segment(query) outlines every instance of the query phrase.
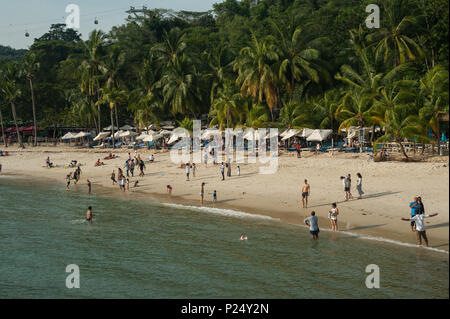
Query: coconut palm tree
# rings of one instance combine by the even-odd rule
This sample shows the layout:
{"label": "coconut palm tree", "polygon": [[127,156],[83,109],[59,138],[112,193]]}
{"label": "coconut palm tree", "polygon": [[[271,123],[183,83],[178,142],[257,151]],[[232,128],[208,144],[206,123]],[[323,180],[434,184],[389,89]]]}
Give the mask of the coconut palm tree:
{"label": "coconut palm tree", "polygon": [[303,27],[294,27],[291,25],[284,33],[277,24],[273,23],[274,28],[277,33],[279,54],[280,59],[279,64],[278,79],[284,84],[292,100],[296,82],[311,81],[318,84],[320,79],[323,74],[329,78],[327,71],[321,67],[322,61],[320,61],[320,51],[315,46],[323,39],[316,39],[312,37],[313,33],[309,30]]}
{"label": "coconut palm tree", "polygon": [[115,135],[114,125],[113,112],[116,108],[115,104],[122,103],[126,100],[127,94],[126,96],[126,91],[117,89],[118,88],[113,87],[109,87],[105,85],[106,86],[101,89],[101,97],[97,102],[97,103],[102,104],[109,104],[112,135],[113,148],[115,148],[115,140],[114,133]]}
{"label": "coconut palm tree", "polygon": [[219,124],[219,129],[222,130],[225,128],[231,128],[230,123],[233,129],[237,123],[236,120],[239,119],[239,114],[240,112],[239,105],[242,99],[239,93],[236,93],[236,89],[231,81],[227,81],[222,89],[218,92],[218,97],[214,100],[210,110],[209,115],[212,119],[210,123],[210,127],[214,125]]}
{"label": "coconut palm tree", "polygon": [[159,84],[162,88],[162,93],[165,104],[169,105],[173,114],[191,112],[194,116],[199,106],[199,88],[197,84],[197,71],[185,54],[181,56],[176,58],[170,63],[174,63],[166,69],[165,75],[161,79]]}
{"label": "coconut palm tree", "polygon": [[84,43],[85,59],[81,66],[81,90],[88,95],[91,105],[97,105],[97,115],[98,117],[97,130],[99,134],[101,131],[101,117],[100,104],[95,102],[99,99],[100,82],[99,78],[101,70],[102,58],[102,52],[105,35],[101,30],[95,30],[91,32],[88,40]]}
{"label": "coconut palm tree", "polygon": [[376,143],[384,143],[393,141],[398,144],[402,153],[406,160],[410,160],[402,143],[406,138],[411,140],[416,139],[425,140],[428,138],[422,134],[423,132],[420,121],[416,115],[411,115],[412,112],[411,105],[394,105],[390,111],[386,113],[386,116],[382,123],[385,128],[385,134],[376,141]]}
{"label": "coconut palm tree", "polygon": [[334,90],[329,90],[318,100],[313,100],[313,108],[314,112],[318,113],[320,118],[323,120],[319,123],[321,128],[330,128],[334,133],[337,127],[335,127],[338,122],[336,116],[336,112],[340,104],[341,95],[338,91]]}
{"label": "coconut palm tree", "polygon": [[17,134],[19,146],[24,149],[24,146],[19,129],[17,121],[15,102],[16,98],[21,95],[21,91],[19,88],[17,81],[20,77],[19,67],[16,62],[12,62],[5,66],[0,75],[0,82],[1,84],[0,89],[10,103]]}
{"label": "coconut palm tree", "polygon": [[182,56],[186,48],[186,43],[184,42],[185,36],[185,32],[181,31],[178,27],[174,27],[168,32],[164,30],[163,38],[163,42],[159,43],[152,47],[151,52],[157,56],[159,61],[164,67],[168,67],[174,64],[176,60]]}
{"label": "coconut palm tree", "polygon": [[420,116],[424,119],[426,119],[427,128],[431,128],[435,134],[437,139],[437,145],[439,151],[440,149],[440,142],[441,138],[439,117],[449,112],[449,94],[448,90],[449,82],[449,72],[441,66],[437,65],[426,73],[420,80],[420,100],[423,106],[420,111]]}
{"label": "coconut palm tree", "polygon": [[253,104],[252,108],[246,110],[246,119],[245,126],[249,128],[254,128],[254,129],[267,126],[270,122],[270,118],[266,107],[260,104]]}
{"label": "coconut palm tree", "polygon": [[27,79],[29,83],[31,95],[32,105],[33,122],[34,130],[34,141],[33,145],[37,147],[37,124],[36,115],[35,100],[33,86],[33,79],[35,74],[39,68],[40,64],[36,59],[36,55],[32,52],[25,56],[22,65],[23,67],[21,71]]}
{"label": "coconut palm tree", "polygon": [[351,126],[358,126],[362,127],[367,124],[370,124],[372,119],[370,115],[370,111],[373,104],[375,95],[363,92],[363,90],[359,89],[355,89],[348,92],[343,96],[341,104],[337,107],[336,114],[336,118],[342,121],[338,129],[339,133],[343,127],[347,129]]}
{"label": "coconut palm tree", "polygon": [[[0,127],[2,131],[2,137],[5,148],[6,147],[8,146],[7,141],[5,135],[4,125],[3,122],[3,117],[1,108],[1,104],[0,106]],[[1,80],[0,82],[1,84]]]}
{"label": "coconut palm tree", "polygon": [[409,5],[408,0],[384,0],[383,5],[386,16],[385,22],[387,26],[383,28],[378,29],[367,36],[368,42],[376,45],[376,54],[377,60],[382,59],[384,63],[393,62],[392,65],[397,66],[408,61],[415,61],[422,58],[424,55],[423,51],[412,37],[412,32],[418,30],[419,26],[416,17],[410,16],[406,16],[405,12]]}
{"label": "coconut palm tree", "polygon": [[304,112],[302,106],[298,102],[294,101],[290,101],[286,103],[285,102],[283,107],[281,108],[279,117],[278,121],[283,128],[292,129],[301,129],[307,126],[312,125],[308,121],[310,116]]}
{"label": "coconut palm tree", "polygon": [[244,47],[241,51],[234,64],[233,70],[238,72],[238,76],[235,82],[240,86],[242,96],[251,96],[254,102],[262,103],[264,99],[270,110],[272,122],[274,118],[273,113],[273,109],[277,107],[278,101],[275,85],[277,79],[277,75],[274,69],[275,65],[278,61],[278,55],[275,46],[272,41],[268,39],[262,40],[258,40],[252,31],[252,37],[251,46]]}

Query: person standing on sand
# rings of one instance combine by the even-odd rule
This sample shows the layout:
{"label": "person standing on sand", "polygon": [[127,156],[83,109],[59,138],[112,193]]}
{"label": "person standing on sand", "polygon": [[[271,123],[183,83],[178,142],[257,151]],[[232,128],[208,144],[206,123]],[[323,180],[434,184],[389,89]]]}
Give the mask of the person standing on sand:
{"label": "person standing on sand", "polygon": [[196,175],[196,165],[194,162],[192,165],[192,172],[194,179]]}
{"label": "person standing on sand", "polygon": [[217,192],[218,191],[214,190],[213,195],[213,202],[217,202]]}
{"label": "person standing on sand", "polygon": [[418,197],[414,197],[414,201],[410,203],[409,207],[411,208],[411,221],[410,225],[411,227],[411,231],[414,232],[415,230],[415,220],[413,220],[413,217],[417,215],[420,209],[418,201]]}
{"label": "person standing on sand", "polygon": [[409,219],[407,218],[401,218],[401,220],[406,221],[410,221],[415,223],[417,240],[417,243],[420,247],[422,244],[422,237],[423,239],[426,247],[428,247],[428,241],[425,228],[424,218],[426,218],[433,217],[438,215],[438,213],[428,215],[422,214],[417,214]]}
{"label": "person standing on sand", "polygon": [[315,151],[315,155],[318,155],[318,153],[321,147],[320,143],[317,143],[316,146]]}
{"label": "person standing on sand", "polygon": [[352,175],[348,174],[347,178],[344,179],[344,183],[345,199],[347,202],[350,198],[352,199],[353,197],[351,193],[351,176]]}
{"label": "person standing on sand", "polygon": [[346,193],[345,189],[346,189],[345,177],[343,176],[341,176],[340,179],[343,184],[344,192],[344,198],[347,199]]}
{"label": "person standing on sand", "polygon": [[310,234],[312,235],[312,239],[318,239],[318,235],[320,231],[319,229],[318,222],[318,218],[319,217],[315,216],[315,211],[311,211],[311,216],[304,219],[304,223],[308,226],[309,226]]}
{"label": "person standing on sand", "polygon": [[130,172],[132,177],[134,177],[135,162],[132,160],[130,160]]}
{"label": "person standing on sand", "polygon": [[222,161],[221,165],[220,170],[222,177],[222,181],[225,180],[224,173],[224,168],[225,170],[224,165],[224,164]]}
{"label": "person standing on sand", "polygon": [[140,172],[139,176],[142,177],[146,174],[144,174],[145,165],[143,160],[142,159],[138,159],[139,166]]}
{"label": "person standing on sand", "polygon": [[301,158],[301,156],[300,143],[297,143],[296,147],[297,153],[297,157],[300,158]]}
{"label": "person standing on sand", "polygon": [[227,163],[227,176],[230,177],[231,177],[231,163]]}
{"label": "person standing on sand", "polygon": [[91,183],[89,179],[87,179],[88,193],[90,196],[91,194]]}
{"label": "person standing on sand", "polygon": [[240,176],[240,167],[238,164],[237,169],[237,175]]}
{"label": "person standing on sand", "polygon": [[186,172],[186,181],[187,181],[191,180],[189,179],[190,171],[190,164],[188,163],[187,162],[185,166]]}
{"label": "person standing on sand", "polygon": [[115,185],[117,182],[115,178],[115,171],[113,170],[111,175],[112,185]]}
{"label": "person standing on sand", "polygon": [[357,183],[357,190],[359,195],[358,199],[362,199],[362,197],[364,193],[362,189],[362,175],[359,173],[357,173],[357,178],[358,176]]}
{"label": "person standing on sand", "polygon": [[206,168],[207,166],[208,158],[208,154],[207,150],[204,150],[204,154],[203,156],[204,158],[204,162]]}
{"label": "person standing on sand", "polygon": [[167,191],[169,199],[171,196],[172,190],[172,186],[171,185],[167,185]]}
{"label": "person standing on sand", "polygon": [[339,210],[336,203],[333,203],[330,211],[328,215],[331,222],[331,225],[332,231],[338,231],[338,222],[337,217],[339,214]]}
{"label": "person standing on sand", "polygon": [[205,184],[204,181],[201,185],[201,190],[200,194],[201,200],[201,204],[203,207],[204,195],[204,188]]}
{"label": "person standing on sand", "polygon": [[425,214],[425,210],[424,205],[420,196],[416,198],[418,198],[418,214]]}
{"label": "person standing on sand", "polygon": [[302,204],[303,208],[307,208],[308,202],[308,198],[310,194],[310,186],[307,181],[307,179],[305,179],[302,188]]}

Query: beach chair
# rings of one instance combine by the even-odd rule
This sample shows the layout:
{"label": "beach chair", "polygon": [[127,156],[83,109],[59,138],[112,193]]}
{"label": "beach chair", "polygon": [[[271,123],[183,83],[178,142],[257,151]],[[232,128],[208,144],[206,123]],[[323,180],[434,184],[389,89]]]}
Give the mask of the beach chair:
{"label": "beach chair", "polygon": [[117,142],[115,145],[116,149],[117,148],[123,147],[122,146],[123,143],[121,142]]}

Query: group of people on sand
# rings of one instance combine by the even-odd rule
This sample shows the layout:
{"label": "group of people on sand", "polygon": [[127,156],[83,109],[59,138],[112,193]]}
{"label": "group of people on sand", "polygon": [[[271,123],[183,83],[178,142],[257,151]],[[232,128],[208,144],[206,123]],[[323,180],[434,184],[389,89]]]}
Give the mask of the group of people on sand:
{"label": "group of people on sand", "polygon": [[[70,173],[66,175],[66,189],[69,190],[70,188],[71,181],[73,181],[75,185],[76,185],[81,178],[81,170],[80,165],[78,165],[73,173],[72,172],[68,172]],[[89,194],[90,192],[90,185],[89,187]],[[88,181],[90,184],[89,180]]]}
{"label": "group of people on sand", "polygon": [[[345,196],[345,201],[348,201],[349,199],[353,199],[353,194],[352,196],[351,189],[352,183],[351,174],[348,174],[347,177],[341,176],[340,178],[343,184]],[[357,183],[356,188],[358,192],[358,196],[359,195],[357,199],[362,199],[364,194],[364,192],[362,189],[362,175],[359,173],[357,173]]]}
{"label": "group of people on sand", "polygon": [[437,213],[433,214],[428,214],[430,215],[425,214],[425,208],[421,196],[415,196],[413,202],[409,203],[410,210],[411,208],[410,218],[401,218],[401,220],[406,221],[410,221],[411,231],[416,233],[417,239],[417,244],[422,246],[422,238],[426,247],[428,247],[428,239],[426,234],[424,218],[428,218],[433,217],[438,215]]}

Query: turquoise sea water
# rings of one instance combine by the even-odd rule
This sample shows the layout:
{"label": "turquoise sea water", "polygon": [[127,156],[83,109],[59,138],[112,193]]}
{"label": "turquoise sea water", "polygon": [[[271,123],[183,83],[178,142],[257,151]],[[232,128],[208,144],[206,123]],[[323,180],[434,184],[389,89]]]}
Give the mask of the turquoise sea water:
{"label": "turquoise sea water", "polygon": [[[189,209],[156,203],[88,195],[73,191],[66,192],[63,185],[59,187],[26,183],[12,184],[9,178],[0,177],[0,298],[449,298],[449,269],[448,254],[422,249],[360,239],[346,234],[334,234],[322,231],[319,241],[312,241],[306,228],[284,224],[274,220],[226,211]],[[77,264],[80,269],[80,289],[66,289],[66,266],[70,264]],[[380,269],[380,289],[367,289],[365,267],[370,264],[377,264]],[[84,219],[87,205],[93,205],[96,216],[93,224],[86,223]],[[239,236],[244,230],[248,236],[248,242],[239,241]]]}

